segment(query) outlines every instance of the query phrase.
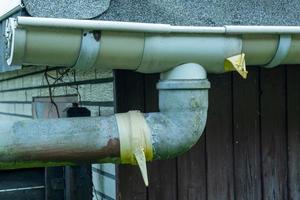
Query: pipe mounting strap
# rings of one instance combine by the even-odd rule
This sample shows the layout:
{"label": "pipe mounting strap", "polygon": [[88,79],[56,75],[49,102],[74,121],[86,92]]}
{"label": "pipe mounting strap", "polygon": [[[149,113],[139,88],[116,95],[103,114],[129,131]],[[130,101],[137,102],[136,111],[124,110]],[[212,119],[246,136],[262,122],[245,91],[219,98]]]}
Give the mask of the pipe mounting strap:
{"label": "pipe mounting strap", "polygon": [[147,174],[146,161],[151,161],[153,158],[153,150],[151,136],[151,131],[145,119],[143,114],[139,111],[130,111],[127,113],[116,114],[117,123],[119,132],[120,144],[120,154],[121,163],[128,164],[138,165],[140,169],[146,186],[148,186],[148,178]]}
{"label": "pipe mounting strap", "polygon": [[95,34],[101,34],[97,32],[97,33],[89,31],[84,31],[82,35],[81,45],[79,55],[77,60],[74,66],[74,68],[78,68],[81,69],[93,67],[95,63],[100,50],[100,36],[96,36]]}
{"label": "pipe mounting strap", "polygon": [[292,40],[291,35],[286,35],[282,34],[284,35],[280,35],[279,41],[278,43],[277,50],[271,61],[265,65],[263,65],[263,67],[268,68],[272,68],[281,64],[284,59],[285,59],[288,54],[291,44]]}

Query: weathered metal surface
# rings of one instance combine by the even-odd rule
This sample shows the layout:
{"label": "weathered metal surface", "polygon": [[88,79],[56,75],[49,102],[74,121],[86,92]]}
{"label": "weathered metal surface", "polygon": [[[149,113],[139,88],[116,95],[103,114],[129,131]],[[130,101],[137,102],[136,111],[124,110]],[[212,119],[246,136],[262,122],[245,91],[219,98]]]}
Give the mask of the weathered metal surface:
{"label": "weathered metal surface", "polygon": [[[95,163],[98,162],[119,162],[120,153],[119,128],[114,115],[107,117],[89,117],[67,118],[40,120],[30,120],[0,124],[0,149],[0,168],[3,169],[46,166],[72,165],[87,162]],[[198,140],[202,133],[205,126],[208,106],[208,90],[210,85],[206,78],[205,70],[203,75],[200,71],[201,79],[189,79],[189,75],[184,73],[179,76],[169,76],[167,80],[161,80],[156,87],[159,89],[159,104],[160,112],[145,114],[145,118],[151,131],[154,159],[167,159],[175,157],[189,150]],[[185,70],[190,70],[193,65],[184,65]]]}
{"label": "weathered metal surface", "polygon": [[92,162],[96,162],[104,157],[107,161],[119,156],[119,144],[117,128],[114,115],[110,117],[78,118],[39,120],[29,120],[6,124],[2,124],[2,128],[0,134],[0,168],[20,168],[44,166],[53,166],[74,164],[86,161]]}
{"label": "weathered metal surface", "polygon": [[[159,91],[159,105],[160,113],[150,113],[145,115],[146,119],[152,132],[152,138],[154,153],[154,159],[169,159],[179,155],[187,151],[197,142],[201,135],[205,126],[208,106],[208,94],[209,82],[205,79],[203,80],[196,80],[192,81],[188,80],[181,80],[183,83],[181,89],[179,86],[177,80],[174,84],[174,88],[172,88],[170,81],[162,81],[157,85],[164,88]],[[189,84],[193,87],[197,86],[201,87],[197,89],[193,88],[191,89],[186,86]],[[169,90],[164,86],[169,85]],[[163,85],[162,83],[164,82],[170,82]]]}

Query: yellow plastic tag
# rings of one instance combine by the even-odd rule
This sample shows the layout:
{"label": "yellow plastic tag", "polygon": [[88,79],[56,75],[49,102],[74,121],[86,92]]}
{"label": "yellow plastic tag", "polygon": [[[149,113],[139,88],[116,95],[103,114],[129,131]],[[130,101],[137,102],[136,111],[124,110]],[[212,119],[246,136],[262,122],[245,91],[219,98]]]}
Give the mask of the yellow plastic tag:
{"label": "yellow plastic tag", "polygon": [[226,72],[229,71],[237,71],[245,80],[247,77],[248,71],[246,70],[245,55],[244,53],[237,55],[227,58],[226,59],[224,63],[224,69]]}
{"label": "yellow plastic tag", "polygon": [[116,117],[119,131],[120,145],[121,163],[127,164],[131,164],[136,165],[137,163],[139,167],[146,186],[148,186],[148,177],[147,172],[146,161],[151,161],[153,158],[153,149],[151,141],[151,132],[145,119],[143,114],[139,111],[130,111],[127,113],[116,114]]}

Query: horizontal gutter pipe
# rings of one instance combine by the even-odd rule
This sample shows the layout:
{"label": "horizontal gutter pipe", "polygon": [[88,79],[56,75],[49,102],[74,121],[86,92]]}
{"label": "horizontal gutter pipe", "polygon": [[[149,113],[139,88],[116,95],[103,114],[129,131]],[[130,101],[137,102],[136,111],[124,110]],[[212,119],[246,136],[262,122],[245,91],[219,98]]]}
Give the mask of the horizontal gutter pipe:
{"label": "horizontal gutter pipe", "polygon": [[113,116],[109,117],[99,117],[95,118],[91,117],[69,118],[49,119],[39,119],[0,123],[0,169],[14,169],[21,168],[44,167],[55,166],[74,165],[82,163],[99,162],[101,158],[111,158],[107,161],[113,161],[114,158],[119,156],[119,145],[117,125]]}
{"label": "horizontal gutter pipe", "polygon": [[193,26],[173,26],[169,24],[140,23],[133,22],[111,21],[82,20],[70,19],[50,18],[28,17],[17,17],[17,24],[21,26],[45,27],[66,28],[76,29],[95,30],[117,31],[134,32],[162,33],[199,33],[222,34],[300,34],[300,26],[245,26],[227,25],[219,27]]}
{"label": "horizontal gutter pipe", "polygon": [[300,27],[231,26],[217,27],[185,27],[156,24],[149,24],[125,22],[108,22],[88,20],[55,19],[51,18],[20,17],[11,19],[8,24],[6,33],[7,43],[7,60],[9,65],[17,65],[58,66],[82,68],[82,69],[94,67],[109,69],[123,69],[134,70],[144,73],[159,73],[167,71],[183,63],[197,63],[204,67],[208,73],[223,73],[227,71],[224,66],[226,59],[244,53],[247,66],[256,65],[268,68],[274,67],[280,64],[295,64],[300,63]]}
{"label": "horizontal gutter pipe", "polygon": [[[207,79],[205,70],[200,65],[189,63],[177,67],[165,73],[161,74],[161,79],[157,85],[159,92],[159,108],[160,112],[154,113],[147,113],[140,115],[140,120],[135,120],[133,115],[127,113],[123,114],[118,114],[105,117],[85,117],[50,119],[39,119],[0,123],[0,169],[9,169],[39,167],[51,166],[72,165],[79,164],[84,162],[97,163],[111,162],[112,163],[123,163],[134,164],[129,160],[123,159],[132,156],[130,150],[137,151],[131,147],[132,143],[137,142],[136,148],[141,146],[145,153],[151,153],[151,157],[146,157],[147,161],[173,158],[189,150],[199,139],[204,129],[206,123],[208,104],[208,91],[210,84]],[[136,140],[145,130],[149,130],[149,141],[143,141],[147,137]],[[132,137],[128,138],[124,133],[134,134],[131,132],[138,132]],[[145,142],[149,142],[151,148],[143,146]],[[123,141],[129,139],[129,144]]]}

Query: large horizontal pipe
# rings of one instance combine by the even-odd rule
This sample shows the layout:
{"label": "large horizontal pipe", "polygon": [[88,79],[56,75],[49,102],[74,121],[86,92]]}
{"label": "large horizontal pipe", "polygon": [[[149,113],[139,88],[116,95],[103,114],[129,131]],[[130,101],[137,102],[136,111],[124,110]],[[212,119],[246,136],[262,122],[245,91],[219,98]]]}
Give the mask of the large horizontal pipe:
{"label": "large horizontal pipe", "polygon": [[119,137],[115,117],[111,117],[100,117],[94,118],[90,117],[82,118],[66,118],[42,120],[27,120],[11,123],[6,122],[0,124],[0,169],[9,169],[37,167],[68,165],[78,164],[84,162],[98,162],[105,157],[108,162],[112,162],[120,156]]}
{"label": "large horizontal pipe", "polygon": [[279,64],[295,64],[300,63],[300,27],[266,26],[235,26],[213,27],[186,27],[157,24],[146,24],[126,22],[115,22],[84,20],[58,19],[26,17],[11,18],[7,28],[8,48],[8,63],[16,65],[39,65],[75,67],[87,68],[92,67],[115,69],[125,69],[136,70],[143,73],[153,73],[164,72],[183,63],[191,62],[201,64],[209,73],[225,73],[224,61],[228,58],[244,52],[247,65],[258,65],[268,67],[273,67]]}
{"label": "large horizontal pipe", "polygon": [[[0,169],[8,169],[51,166],[72,165],[84,162],[95,163],[111,162],[112,163],[128,163],[132,164],[131,160],[123,160],[136,151],[135,147],[140,147],[147,154],[151,154],[151,156],[146,157],[148,161],[155,160],[168,159],[179,155],[187,151],[197,142],[203,131],[206,121],[208,105],[208,90],[210,85],[206,78],[206,72],[202,67],[196,64],[185,64],[163,74],[157,86],[159,90],[159,106],[160,112],[154,113],[148,113],[140,115],[126,114],[119,114],[106,117],[88,117],[48,119],[34,120],[27,120],[11,123],[0,123]],[[144,130],[149,130],[148,135],[137,140],[143,134],[145,134]],[[143,144],[148,143],[148,147]],[[133,143],[137,143],[134,147]]]}

